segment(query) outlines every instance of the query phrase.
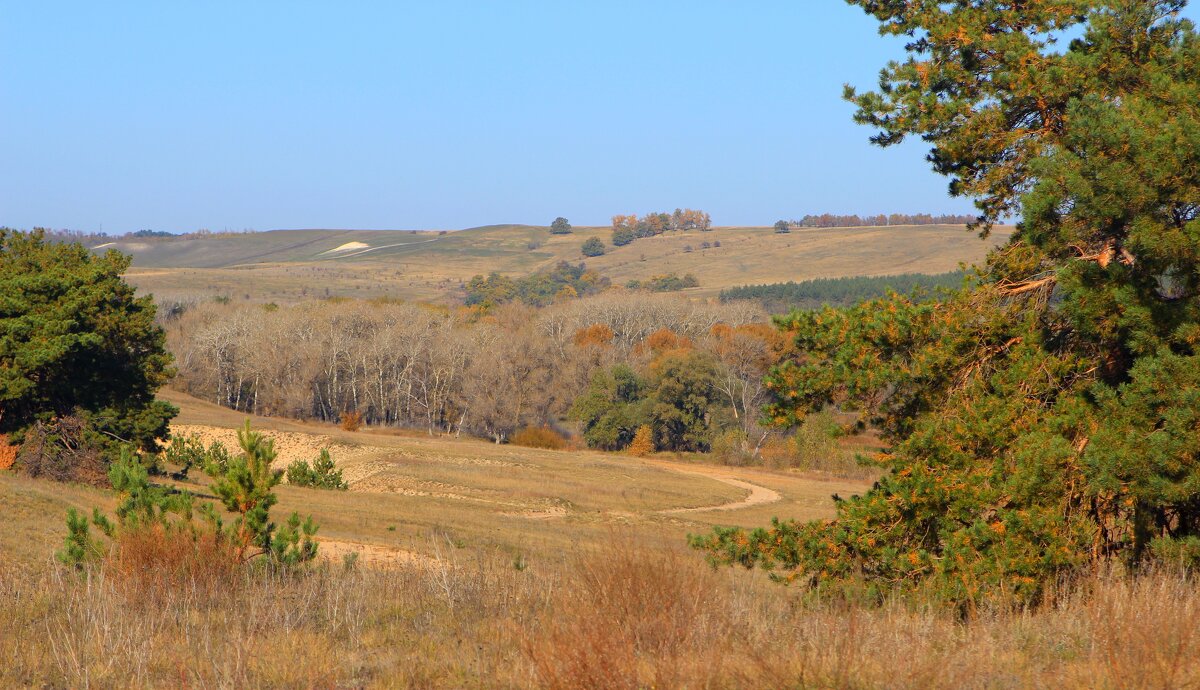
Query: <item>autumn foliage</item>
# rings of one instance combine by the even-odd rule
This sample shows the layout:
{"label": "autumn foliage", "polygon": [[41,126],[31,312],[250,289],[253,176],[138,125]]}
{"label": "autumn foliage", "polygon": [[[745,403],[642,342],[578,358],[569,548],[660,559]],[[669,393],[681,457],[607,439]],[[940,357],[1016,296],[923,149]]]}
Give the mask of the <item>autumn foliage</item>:
{"label": "autumn foliage", "polygon": [[343,412],[340,417],[339,425],[342,430],[352,432],[360,430],[363,424],[364,418],[361,412],[355,410]]}
{"label": "autumn foliage", "polygon": [[540,427],[526,427],[515,432],[509,439],[510,443],[520,446],[545,449],[559,450],[567,447],[567,440],[555,430],[547,426]]}
{"label": "autumn foliage", "polygon": [[641,457],[647,456],[651,454],[656,450],[654,440],[653,429],[648,425],[644,424],[638,427],[628,448],[628,452],[634,455]]}

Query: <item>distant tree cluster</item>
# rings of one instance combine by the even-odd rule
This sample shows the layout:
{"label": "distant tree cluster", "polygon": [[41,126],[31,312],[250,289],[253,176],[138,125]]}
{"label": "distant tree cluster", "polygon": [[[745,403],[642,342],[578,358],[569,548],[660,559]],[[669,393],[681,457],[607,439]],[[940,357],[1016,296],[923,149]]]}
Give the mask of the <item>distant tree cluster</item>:
{"label": "distant tree cluster", "polygon": [[737,327],[720,324],[712,328],[698,347],[688,338],[665,329],[651,334],[638,346],[649,360],[639,367],[627,361],[595,372],[585,393],[576,399],[569,414],[580,423],[588,447],[609,450],[626,450],[642,456],[656,450],[708,452],[719,437],[733,435],[743,440],[756,424],[757,406],[767,392],[757,384],[747,387],[747,379],[757,371],[766,371],[788,348],[787,337],[765,324],[749,324]]}
{"label": "distant tree cluster", "polygon": [[626,215],[617,215],[612,218],[613,237],[612,242],[614,246],[624,246],[639,238],[655,236],[671,231],[699,230],[704,231],[710,230],[712,226],[710,215],[704,211],[677,208],[673,213],[651,212],[639,218],[636,214]]}
{"label": "distant tree cluster", "polygon": [[176,236],[172,233],[164,231],[158,231],[150,229],[143,229],[134,232],[128,233],[124,236],[134,238],[166,238],[173,237]]}
{"label": "distant tree cluster", "polygon": [[609,280],[595,271],[587,270],[584,264],[573,265],[568,262],[559,262],[554,268],[515,279],[494,272],[487,276],[477,275],[470,280],[466,287],[466,305],[487,308],[510,302],[519,302],[532,306],[545,306],[554,302],[598,293],[609,286]]}
{"label": "distant tree cluster", "polygon": [[671,292],[699,286],[699,282],[693,274],[689,273],[681,277],[674,273],[670,273],[663,275],[655,276],[645,280],[632,280],[626,283],[626,287],[630,289],[643,290],[654,292]]}
{"label": "distant tree cluster", "polygon": [[32,233],[39,234],[43,237],[45,241],[54,242],[78,242],[87,245],[97,242],[111,239],[110,235],[104,232],[87,232],[75,230],[63,229],[53,229],[41,227],[33,227]]}
{"label": "distant tree cluster", "polygon": [[845,307],[870,299],[882,297],[890,290],[904,294],[917,289],[932,291],[942,287],[952,289],[960,287],[966,274],[960,271],[937,274],[902,274],[887,276],[869,276],[811,280],[805,281],[741,286],[723,290],[720,294],[720,301],[755,300],[772,313],[785,313],[793,309],[817,309],[824,306]]}
{"label": "distant tree cluster", "polygon": [[[862,216],[856,215],[839,215],[826,213],[818,215],[807,215],[798,220],[792,220],[788,224],[792,226],[811,228],[858,227],[921,225],[965,225],[976,221],[977,217],[973,215],[951,214],[936,215],[928,214],[883,214]],[[776,223],[776,230],[779,231],[779,223]]]}

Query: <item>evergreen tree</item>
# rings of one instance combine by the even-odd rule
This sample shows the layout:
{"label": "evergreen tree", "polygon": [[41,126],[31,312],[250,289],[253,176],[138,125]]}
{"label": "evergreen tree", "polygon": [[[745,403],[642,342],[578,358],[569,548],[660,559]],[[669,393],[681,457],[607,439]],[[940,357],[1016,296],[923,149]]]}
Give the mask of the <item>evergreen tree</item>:
{"label": "evergreen tree", "polygon": [[[856,120],[880,128],[873,141],[886,147],[914,134],[931,143],[934,169],[951,177],[951,192],[976,199],[983,231],[1010,212],[1023,219],[1010,242],[992,254],[970,288],[937,304],[893,295],[848,309],[792,314],[780,326],[795,330],[801,356],[783,366],[768,380],[777,400],[768,413],[776,424],[790,425],[831,402],[858,409],[885,431],[893,446],[876,459],[888,472],[870,492],[838,503],[836,520],[820,523],[781,522],[749,534],[723,529],[692,541],[718,561],[770,568],[782,579],[835,588],[926,590],[963,603],[1001,594],[1035,601],[1057,577],[1118,558],[1133,569],[1155,557],[1195,561],[1200,554],[1200,111],[1200,41],[1192,24],[1177,17],[1182,1],[1037,0],[1030,2],[915,3],[904,0],[850,0],[881,21],[884,33],[909,36],[909,59],[886,67],[878,93],[846,92],[859,108]],[[1051,41],[1067,33],[1078,36],[1064,49]]]}
{"label": "evergreen tree", "polygon": [[270,521],[270,510],[278,500],[272,490],[282,479],[283,471],[271,468],[276,456],[273,441],[252,430],[248,419],[245,426],[237,432],[242,453],[230,459],[224,472],[215,476],[212,489],[227,510],[236,514],[233,523],[226,528],[241,558],[250,555],[250,547],[258,547],[261,553],[271,555],[276,561],[287,564],[309,560],[316,555],[316,545],[312,538],[317,530],[310,517],[302,522],[298,514],[293,514],[280,532],[276,535],[276,524]]}
{"label": "evergreen tree", "polygon": [[[201,465],[214,479],[212,490],[233,518],[229,525],[211,502],[203,502],[197,507],[194,494],[151,483],[146,463],[127,448],[123,449],[120,458],[109,466],[109,480],[122,499],[115,512],[115,523],[94,509],[90,520],[70,508],[67,518],[68,535],[58,556],[63,563],[81,567],[105,554],[106,550],[89,529],[95,525],[109,539],[120,539],[122,534],[148,529],[162,530],[162,538],[195,541],[205,533],[240,562],[262,556],[276,566],[296,566],[313,560],[318,552],[314,537],[318,529],[311,516],[303,520],[293,512],[279,528],[270,519],[270,509],[278,500],[272,490],[280,481],[282,472],[270,469],[275,455],[272,441],[251,430],[248,421],[238,434],[242,455],[232,457],[217,443],[205,451],[196,438],[175,446],[174,457],[189,456],[189,465]],[[321,463],[324,476],[331,477],[330,468]]]}
{"label": "evergreen tree", "polygon": [[348,490],[348,484],[344,481],[341,470],[337,468],[330,456],[328,449],[322,449],[317,459],[310,465],[306,460],[298,459],[289,465],[286,474],[288,483],[293,485],[323,489],[340,490]]}
{"label": "evergreen tree", "polygon": [[41,229],[27,234],[0,227],[0,433],[12,434],[17,441],[32,424],[75,415],[85,422],[85,442],[105,453],[107,461],[116,460],[121,443],[129,443],[145,451],[155,451],[158,440],[167,438],[167,424],[177,411],[171,404],[155,400],[155,392],[172,375],[171,358],[164,345],[164,333],[154,322],[155,308],[151,297],[135,297],[134,289],[122,279],[131,259],[113,251],[96,257],[79,243],[49,242]]}

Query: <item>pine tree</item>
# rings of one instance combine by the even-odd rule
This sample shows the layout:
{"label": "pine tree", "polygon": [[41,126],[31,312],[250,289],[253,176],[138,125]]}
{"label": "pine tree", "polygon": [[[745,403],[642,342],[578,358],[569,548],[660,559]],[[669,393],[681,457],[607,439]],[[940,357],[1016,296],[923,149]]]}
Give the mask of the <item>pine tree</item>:
{"label": "pine tree", "polygon": [[[109,467],[109,480],[122,499],[115,512],[116,522],[110,520],[94,508],[90,521],[71,508],[67,519],[68,535],[58,556],[61,561],[79,567],[102,556],[106,551],[89,529],[95,525],[109,539],[119,539],[122,533],[146,529],[161,529],[165,538],[196,540],[199,535],[206,534],[243,561],[264,557],[269,563],[279,566],[296,566],[313,560],[317,553],[316,535],[318,527],[310,516],[302,520],[298,513],[292,513],[280,528],[270,520],[270,510],[278,500],[272,490],[281,480],[283,472],[270,468],[275,456],[273,441],[251,430],[248,420],[238,434],[242,454],[232,457],[217,443],[204,452],[197,441],[177,446],[176,455],[183,451],[191,457],[191,464],[202,466],[214,480],[210,488],[233,518],[229,523],[210,501],[196,504],[196,496],[188,492],[152,483],[145,461],[126,447],[120,458]],[[318,464],[323,476],[340,478],[330,462]]]}
{"label": "pine tree", "polygon": [[131,259],[112,251],[97,257],[79,243],[50,242],[41,229],[27,234],[0,227],[0,434],[9,434],[18,442],[34,423],[76,416],[85,422],[85,442],[103,453],[108,462],[118,458],[120,445],[128,443],[148,452],[156,451],[157,441],[167,438],[167,423],[178,411],[168,403],[154,400],[156,391],[173,374],[163,331],[154,323],[155,307],[151,297],[136,297],[134,289],[122,277]]}
{"label": "pine tree", "polygon": [[[839,502],[834,521],[804,524],[784,521],[751,533],[724,529],[691,540],[717,561],[770,568],[775,577],[819,587],[927,591],[963,603],[1001,595],[1036,601],[1056,578],[1116,559],[1135,569],[1153,558],[1196,562],[1200,554],[1200,139],[1200,43],[1193,25],[1175,15],[1183,1],[1121,2],[1038,0],[1032,2],[914,3],[903,0],[850,0],[881,21],[884,33],[910,36],[909,59],[886,67],[878,93],[846,92],[858,106],[857,121],[880,128],[873,141],[886,147],[914,134],[930,142],[933,168],[951,177],[951,192],[976,199],[983,232],[1009,212],[1022,218],[1011,241],[993,253],[967,290],[930,303],[894,295],[847,309],[791,314],[780,325],[797,333],[799,356],[778,369],[768,382],[777,400],[767,414],[784,427],[833,402],[856,410],[884,431],[893,445],[876,459],[887,472],[871,492]],[[1051,41],[1068,32],[1078,36],[1064,49]]]}
{"label": "pine tree", "polygon": [[298,459],[289,465],[286,474],[288,483],[293,485],[323,489],[342,490],[348,490],[348,485],[343,479],[341,470],[337,468],[330,456],[328,449],[322,449],[317,459],[310,465],[306,460]]}

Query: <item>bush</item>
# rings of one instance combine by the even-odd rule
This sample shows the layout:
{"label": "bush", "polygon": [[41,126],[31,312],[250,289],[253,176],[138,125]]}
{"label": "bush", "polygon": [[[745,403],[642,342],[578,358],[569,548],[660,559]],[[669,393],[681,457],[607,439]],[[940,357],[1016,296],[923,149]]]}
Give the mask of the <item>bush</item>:
{"label": "bush", "polygon": [[526,427],[514,433],[509,439],[511,444],[526,447],[559,450],[567,447],[567,440],[560,434],[548,426],[540,427]]}
{"label": "bush", "polygon": [[643,424],[639,426],[627,450],[631,454],[641,457],[647,456],[653,453],[656,449],[653,429],[648,425]]}
{"label": "bush", "polygon": [[583,242],[581,249],[582,254],[587,257],[597,257],[605,254],[605,247],[602,241],[596,237],[592,237]]}
{"label": "bush", "polygon": [[711,444],[711,454],[725,464],[736,466],[742,466],[754,464],[756,460],[752,452],[747,450],[747,435],[741,428],[733,428],[716,435]]}
{"label": "bush", "polygon": [[[272,489],[281,481],[282,471],[270,469],[276,456],[272,441],[252,431],[248,421],[238,435],[242,453],[235,457],[227,457],[222,467],[216,462],[210,462],[208,469],[214,480],[210,488],[232,519],[218,513],[214,503],[204,502],[197,506],[192,493],[152,484],[143,461],[128,448],[124,449],[120,458],[109,466],[108,477],[113,488],[123,496],[115,512],[115,522],[94,509],[90,519],[71,508],[67,516],[68,535],[57,557],[65,564],[83,569],[107,551],[89,529],[94,526],[120,547],[123,541],[131,543],[147,537],[152,542],[135,548],[158,549],[154,544],[162,536],[192,544],[211,543],[213,548],[228,549],[237,564],[260,559],[275,567],[289,568],[312,561],[318,552],[314,537],[318,529],[311,517],[302,521],[298,513],[293,513],[282,526],[272,522],[270,510],[278,500]],[[173,543],[164,549],[173,550],[179,546]]]}
{"label": "bush", "polygon": [[206,448],[198,435],[192,434],[185,437],[173,436],[171,442],[162,454],[162,460],[166,465],[178,468],[171,476],[175,479],[186,479],[191,469],[197,467],[209,474],[222,474],[228,466],[229,453],[222,444],[215,441]]}
{"label": "bush", "polygon": [[613,229],[612,242],[613,246],[624,246],[629,244],[637,238],[633,230],[622,228]]}
{"label": "bush", "polygon": [[93,445],[87,435],[87,423],[77,416],[66,416],[46,422],[37,421],[24,433],[24,441],[16,451],[14,467],[33,477],[42,477],[63,482],[75,482],[98,486],[107,486],[106,464],[99,448]]}
{"label": "bush", "polygon": [[18,450],[17,446],[10,445],[8,436],[5,434],[0,434],[0,470],[7,470],[15,464]]}
{"label": "bush", "polygon": [[310,466],[308,462],[303,460],[296,460],[288,466],[286,474],[288,483],[297,486],[321,489],[336,490],[348,490],[348,485],[343,479],[341,470],[337,469],[330,456],[328,449],[322,449],[319,456]]}
{"label": "bush", "polygon": [[346,411],[341,414],[340,421],[340,428],[349,432],[354,432],[360,430],[363,425],[363,414],[358,411]]}
{"label": "bush", "polygon": [[534,625],[522,627],[521,648],[532,665],[540,688],[573,688],[718,687],[713,672],[730,648],[731,621],[725,613],[730,607],[719,579],[710,569],[691,567],[675,549],[653,549],[616,542],[602,551],[582,557],[573,567],[577,579],[574,586],[557,588],[552,604]]}
{"label": "bush", "polygon": [[197,588],[203,592],[213,592],[229,588],[235,581],[241,565],[231,544],[212,531],[191,531],[168,527],[161,524],[146,524],[124,530],[118,534],[111,550],[105,555],[104,564],[107,571],[142,596],[161,596],[182,588]]}

